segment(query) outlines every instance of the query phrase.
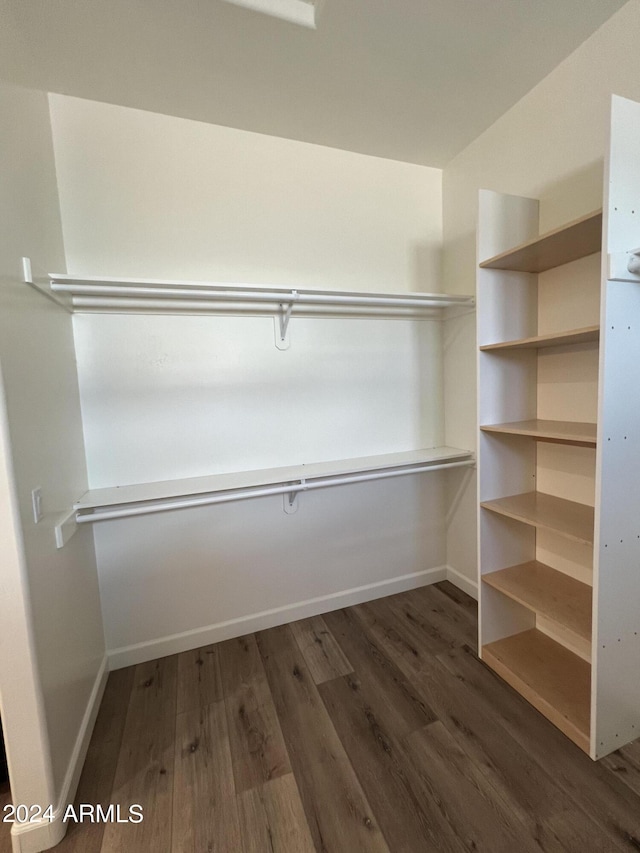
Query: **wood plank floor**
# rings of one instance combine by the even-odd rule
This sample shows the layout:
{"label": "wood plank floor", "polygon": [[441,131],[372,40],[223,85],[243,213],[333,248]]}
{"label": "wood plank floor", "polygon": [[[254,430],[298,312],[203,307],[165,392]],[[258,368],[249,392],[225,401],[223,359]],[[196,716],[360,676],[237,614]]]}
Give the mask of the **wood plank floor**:
{"label": "wood plank floor", "polygon": [[73,824],[58,850],[68,853],[234,853],[413,853],[547,851],[583,853],[640,849],[640,741],[595,764],[475,657],[476,602],[446,582],[117,672],[110,677],[78,791],[77,803],[120,804],[123,815],[134,802],[144,806],[143,824]]}
{"label": "wood plank floor", "polygon": [[[11,853],[11,841],[9,833],[10,827],[6,824],[0,823],[0,853]],[[11,799],[9,786],[6,782],[0,785],[0,819],[5,814],[4,810],[5,806],[11,803]]]}

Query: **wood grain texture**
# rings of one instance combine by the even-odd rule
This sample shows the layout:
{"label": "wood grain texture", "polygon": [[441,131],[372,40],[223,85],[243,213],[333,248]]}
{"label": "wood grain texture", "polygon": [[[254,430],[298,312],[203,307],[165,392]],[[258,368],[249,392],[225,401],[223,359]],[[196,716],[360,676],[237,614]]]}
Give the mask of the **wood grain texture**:
{"label": "wood grain texture", "polygon": [[459,605],[451,595],[439,590],[435,591],[429,586],[409,592],[393,596],[358,606],[352,609],[358,618],[367,628],[370,637],[383,641],[397,642],[416,658],[425,654],[433,656],[452,647],[467,643],[474,643],[477,630],[475,611]]}
{"label": "wood grain texture", "polygon": [[487,425],[483,425],[479,428],[483,431],[508,435],[518,435],[532,438],[539,441],[589,447],[595,447],[597,427],[596,423],[579,423],[575,422],[534,419],[522,421]]}
{"label": "wood grain texture", "polygon": [[410,655],[416,668],[428,667],[435,655],[451,647],[450,641],[435,628],[424,630],[424,621],[419,610],[409,607],[410,599],[400,596],[394,596],[395,602],[387,599],[358,606],[357,615],[369,635],[410,681],[414,686],[413,672],[408,674],[404,665],[404,655]]}
{"label": "wood grain texture", "polygon": [[[110,676],[76,800],[119,803],[124,810],[138,800],[144,807],[145,825],[83,823],[73,827],[57,849],[65,853],[188,851],[243,853],[302,853],[338,851],[499,851],[637,851],[640,847],[640,740],[595,763],[478,658],[465,640],[475,632],[475,601],[447,582],[351,608],[335,619],[340,630],[328,630],[355,672],[316,684],[290,628],[284,627],[243,639],[249,652],[220,654],[220,678],[214,666],[185,666],[183,677],[197,667],[204,674],[183,691],[192,708],[177,714],[180,657],[119,671]],[[226,697],[202,704],[229,686],[231,704],[257,680],[263,706],[271,705],[290,756],[290,771],[237,791]],[[264,770],[263,759],[249,758],[249,767]]]}
{"label": "wood grain texture", "polygon": [[[387,626],[384,639],[380,628],[392,612],[389,608],[377,624],[380,641],[426,698],[448,730],[487,778],[496,796],[506,803],[510,813],[517,817],[525,837],[535,838],[543,849],[564,853],[568,850],[589,849],[592,842],[601,843],[603,850],[618,849],[611,832],[594,824],[546,770],[543,751],[530,742],[525,748],[515,737],[516,732],[508,730],[498,710],[497,701],[483,702],[479,684],[487,682],[495,690],[496,685],[525,716],[533,715],[548,735],[561,742],[565,755],[567,750],[590,761],[517,694],[480,662],[469,648],[461,645],[435,657],[421,648],[413,637],[407,642],[402,624],[396,621],[395,628]],[[558,812],[565,814],[564,821],[552,831],[547,826]],[[546,741],[542,731],[537,731],[542,744]],[[625,825],[632,825],[630,811]],[[626,814],[628,806],[618,810]]]}
{"label": "wood grain texture", "polygon": [[[8,823],[0,822],[0,853],[12,853],[12,844],[10,832],[12,826]],[[0,786],[0,818],[5,815],[4,807],[12,803],[10,787],[8,783]]]}
{"label": "wood grain texture", "polygon": [[257,637],[294,770],[307,820],[316,849],[328,853],[342,853],[346,851],[387,851],[388,847],[350,761],[332,723],[289,627],[285,626],[258,633]]}
{"label": "wood grain texture", "polygon": [[[105,810],[109,805],[122,743],[130,700],[134,682],[135,668],[131,668],[110,672],[88,751],[75,799],[76,808],[80,803],[101,804]],[[89,823],[70,823],[65,841],[68,853],[99,853],[103,840],[105,824],[100,824],[96,827]]]}
{"label": "wood grain texture", "polygon": [[314,853],[316,849],[312,839],[293,774],[287,774],[241,794],[238,799],[242,831],[242,849],[244,853]]}
{"label": "wood grain texture", "polygon": [[523,834],[521,826],[516,815],[501,798],[495,796],[495,792],[487,778],[441,722],[436,722],[407,737],[407,755],[421,781],[422,799],[438,803],[438,807],[464,848],[491,853],[511,853],[515,850],[534,851],[539,849],[535,840]]}
{"label": "wood grain texture", "polygon": [[634,741],[634,742],[614,752],[600,760],[601,765],[611,771],[623,784],[640,797],[640,741]]}
{"label": "wood grain texture", "polygon": [[508,270],[535,273],[542,272],[600,251],[602,246],[602,209],[573,220],[558,228],[541,235],[480,263],[481,268]]}
{"label": "wood grain texture", "polygon": [[483,660],[561,730],[585,751],[589,750],[591,667],[586,662],[537,630],[533,629],[494,642],[484,646],[482,652]]}
{"label": "wood grain texture", "polygon": [[357,607],[344,610],[336,611],[326,615],[326,620],[332,632],[354,666],[360,680],[368,684],[372,692],[380,696],[382,700],[379,705],[380,724],[400,737],[435,720],[436,716],[428,705],[374,637],[365,630],[365,623],[359,618]]}
{"label": "wood grain texture", "polygon": [[239,793],[290,772],[291,768],[276,711],[254,635],[224,642],[219,646],[223,685],[236,790]]}
{"label": "wood grain texture", "polygon": [[478,347],[482,351],[496,351],[518,349],[540,349],[557,346],[563,346],[587,343],[595,343],[599,342],[600,331],[599,326],[589,326],[569,331],[552,333],[499,343],[485,345]]}
{"label": "wood grain texture", "polygon": [[324,619],[320,615],[292,623],[290,627],[307,665],[316,684],[350,673],[353,668],[328,628]]}
{"label": "wood grain texture", "polygon": [[[569,636],[572,641],[568,648],[577,652],[576,646],[580,647],[584,659],[590,661],[592,609],[592,587],[537,561],[528,562],[483,575],[482,581],[535,612],[538,618],[543,617],[547,624],[546,633],[561,643]],[[553,625],[557,626],[553,634]]]}
{"label": "wood grain texture", "polygon": [[[564,816],[564,821],[557,825],[557,837],[567,840],[565,849],[640,850],[640,799],[600,762],[594,762],[540,714],[534,712],[526,701],[488,667],[483,665],[469,649],[463,647],[438,657],[439,661],[458,682],[464,684],[474,698],[474,710],[487,719],[491,718],[509,738],[516,742],[525,755],[520,774],[510,773],[509,784],[514,787],[535,777],[535,766],[541,769],[548,780],[546,790],[555,798],[555,813]],[[576,831],[581,831],[582,844],[573,841]],[[536,819],[539,815],[534,809],[529,816]]]}
{"label": "wood grain texture", "polygon": [[386,707],[387,697],[359,680],[356,673],[318,686],[321,696],[379,822],[390,849],[404,853],[426,849],[455,853],[466,849],[452,830],[447,818],[433,797],[423,797],[418,777],[402,744],[402,736],[389,727],[389,715]]}
{"label": "wood grain texture", "polygon": [[175,771],[171,850],[175,853],[222,853],[240,849],[240,831],[224,702],[220,701],[177,715],[175,754]]}
{"label": "wood grain texture", "polygon": [[125,814],[133,803],[143,805],[144,820],[136,824],[106,823],[101,853],[124,853],[133,850],[167,853],[171,850],[171,828],[174,775],[174,755],[177,684],[177,659],[173,656],[135,666],[134,680],[112,793],[111,802],[120,805]]}
{"label": "wood grain texture", "polygon": [[[415,590],[415,595],[411,595],[405,603],[406,613],[417,621],[420,628],[425,632],[434,627],[449,647],[455,647],[465,643],[469,645],[475,642],[477,635],[477,622],[475,610],[471,611],[467,608],[461,607],[452,607],[450,602],[444,595],[440,588],[432,586],[426,586]],[[395,597],[391,597],[390,604],[395,607]]]}
{"label": "wood grain texture", "polygon": [[[452,614],[458,611],[466,612],[474,627],[474,631],[477,633],[476,627],[477,619],[477,601],[458,587],[449,581],[445,581],[431,585],[428,589],[432,590],[438,597],[443,596],[448,600],[448,605]],[[412,592],[406,595],[411,596]]]}
{"label": "wood grain texture", "polygon": [[[509,812],[520,822],[524,838],[535,838],[544,850],[563,851],[581,848],[564,846],[562,832],[555,838],[546,828],[546,822],[551,820],[557,809],[564,808],[571,819],[567,818],[568,835],[573,841],[576,831],[569,825],[574,822],[583,829],[583,847],[587,850],[590,839],[598,835],[596,828],[585,823],[582,813],[575,815],[570,810],[575,806],[529,753],[512,737],[508,734],[498,720],[495,709],[486,710],[478,703],[474,691],[468,688],[466,679],[458,672],[446,672],[440,659],[456,660],[461,656],[466,659],[465,647],[458,647],[437,658],[426,657],[416,669],[414,656],[402,655],[408,672],[413,671],[416,682],[428,697],[443,724],[469,756],[473,763],[486,777],[497,798],[505,803]],[[531,708],[521,698],[517,697],[523,706]],[[479,661],[473,656],[476,666]]]}
{"label": "wood grain texture", "polygon": [[223,694],[219,663],[218,646],[211,645],[206,647],[182,653],[178,657],[178,687],[177,710],[178,714],[208,705],[223,699]]}
{"label": "wood grain texture", "polygon": [[481,507],[491,511],[537,527],[553,531],[583,544],[593,544],[594,532],[594,508],[586,505],[538,492],[529,492],[480,503]]}

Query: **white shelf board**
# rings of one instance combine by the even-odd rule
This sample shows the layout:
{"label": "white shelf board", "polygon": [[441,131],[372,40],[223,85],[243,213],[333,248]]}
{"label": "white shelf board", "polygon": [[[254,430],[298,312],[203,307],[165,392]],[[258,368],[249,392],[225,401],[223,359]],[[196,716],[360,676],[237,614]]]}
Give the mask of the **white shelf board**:
{"label": "white shelf board", "polygon": [[224,473],[198,477],[136,484],[88,490],[74,505],[74,509],[81,511],[196,495],[207,494],[294,482],[375,471],[379,471],[472,459],[473,454],[467,450],[443,446],[439,447],[348,459],[249,471]]}

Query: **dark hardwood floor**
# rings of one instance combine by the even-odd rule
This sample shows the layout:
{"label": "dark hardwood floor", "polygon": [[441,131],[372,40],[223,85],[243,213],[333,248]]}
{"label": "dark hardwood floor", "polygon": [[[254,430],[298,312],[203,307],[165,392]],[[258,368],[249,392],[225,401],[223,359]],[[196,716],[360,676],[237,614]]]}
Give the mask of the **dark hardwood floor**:
{"label": "dark hardwood floor", "polygon": [[578,853],[640,849],[640,741],[595,764],[475,657],[476,603],[447,582],[123,670],[110,676],[78,792],[77,803],[120,804],[122,818],[133,803],[144,808],[143,823],[72,824],[58,851],[81,853],[353,853],[378,850],[405,853],[568,851]]}
{"label": "dark hardwood floor", "polygon": [[[10,826],[4,823],[0,823],[0,853],[11,853],[12,847],[11,848]],[[5,782],[0,784],[0,821],[5,814],[5,806],[11,804],[11,797],[9,784]]]}

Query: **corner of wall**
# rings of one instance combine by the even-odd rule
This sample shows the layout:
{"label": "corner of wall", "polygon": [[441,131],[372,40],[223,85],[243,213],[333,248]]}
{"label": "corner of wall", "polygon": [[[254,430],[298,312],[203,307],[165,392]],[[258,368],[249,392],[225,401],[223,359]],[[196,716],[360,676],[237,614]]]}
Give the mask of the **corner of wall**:
{"label": "corner of wall", "polygon": [[[6,414],[2,451],[6,474],[5,491],[14,498],[14,525],[2,542],[3,567],[8,569],[0,600],[0,622],[13,628],[11,654],[0,658],[0,689],[13,796],[17,802],[46,806],[58,802],[61,796],[72,797],[106,673],[96,564],[91,531],[81,532],[62,550],[56,549],[52,519],[72,504],[87,483],[71,317],[20,281],[20,257],[29,255],[39,266],[51,269],[65,263],[47,97],[45,93],[1,83],[0,102],[5,123],[5,156],[0,167],[3,187],[0,215],[6,226],[0,236],[0,358]],[[31,505],[31,491],[38,486],[42,488],[44,517],[36,524]],[[56,829],[38,827],[24,849],[44,849],[35,838],[42,831],[44,841]]]}

